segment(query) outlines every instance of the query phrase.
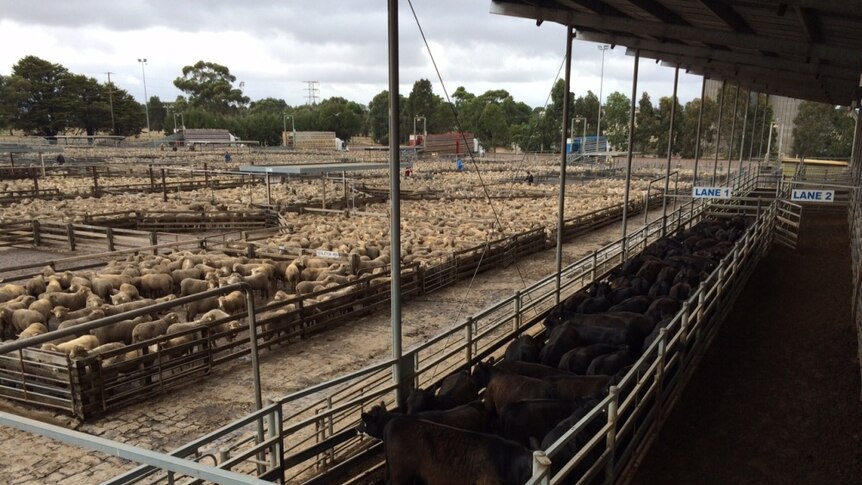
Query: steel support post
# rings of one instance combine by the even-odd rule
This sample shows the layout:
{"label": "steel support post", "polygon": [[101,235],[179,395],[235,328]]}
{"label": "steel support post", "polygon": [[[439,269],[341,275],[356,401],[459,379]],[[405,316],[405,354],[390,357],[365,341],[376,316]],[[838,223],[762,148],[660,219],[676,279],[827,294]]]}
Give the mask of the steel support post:
{"label": "steel support post", "polygon": [[753,118],[751,133],[751,137],[749,150],[748,157],[748,167],[750,171],[753,150],[755,139],[755,135],[757,119],[759,107],[759,101],[760,93],[755,93],[754,103],[755,107]]}
{"label": "steel support post", "polygon": [[714,186],[716,182],[719,154],[721,135],[721,130],[723,114],[723,104],[725,95],[726,81],[722,81],[721,91],[718,97],[719,109],[717,125],[716,142],[713,172],[711,183]]}
{"label": "steel support post", "polygon": [[769,105],[769,94],[767,93],[765,97],[765,103],[762,123],[761,124],[761,129],[758,154],[758,159],[762,159],[763,155],[763,141],[765,129],[767,122],[766,110]]}
{"label": "steel support post", "polygon": [[696,132],[695,153],[692,184],[693,186],[697,185],[698,167],[700,154],[701,134],[704,107],[706,80],[707,82],[707,77],[705,75],[702,79],[702,84],[700,98],[700,102]]}
{"label": "steel support post", "polygon": [[406,404],[406,397],[402,380],[403,369],[402,356],[401,313],[401,286],[400,201],[400,140],[399,117],[400,112],[399,99],[399,49],[398,0],[388,0],[388,42],[389,108],[390,216],[391,298],[391,337],[392,355],[394,360],[393,377],[396,387],[396,403],[403,409]]}
{"label": "steel support post", "polygon": [[565,193],[567,154],[568,120],[570,116],[569,108],[570,100],[571,64],[572,50],[572,38],[573,28],[569,25],[566,30],[566,49],[564,81],[565,87],[563,99],[563,105],[561,137],[560,181],[559,188],[557,233],[556,250],[555,259],[556,277],[555,281],[556,285],[555,302],[559,305],[560,299],[562,260],[562,252],[564,225]]}
{"label": "steel support post", "polygon": [[735,130],[736,120],[738,112],[738,103],[740,91],[740,87],[738,84],[736,87],[736,92],[734,100],[734,106],[732,118],[732,126],[730,135],[728,155],[727,180],[729,183],[734,150],[735,142],[734,140],[735,136]]}
{"label": "steel support post", "polygon": [[635,113],[637,98],[637,87],[640,50],[636,49],[633,69],[632,92],[629,123],[626,173],[624,193],[624,200],[622,218],[622,258],[624,262],[627,258],[627,249],[626,245],[628,206],[630,193],[633,147],[635,117]]}
{"label": "steel support post", "polygon": [[747,121],[751,98],[750,95],[750,89],[746,97],[745,109],[742,128],[740,132],[741,137],[739,153],[739,168],[738,170],[741,174],[742,170],[742,165],[744,154],[744,149],[745,137],[747,126]]}
{"label": "steel support post", "polygon": [[[677,64],[674,74],[673,93],[671,101],[671,107],[668,134],[668,141],[666,167],[664,190],[662,202],[662,236],[666,236],[667,216],[667,203],[669,187],[669,182],[673,149],[675,108],[677,103],[677,93],[679,74],[679,67]],[[648,213],[649,207],[649,199],[644,208],[645,213]]]}

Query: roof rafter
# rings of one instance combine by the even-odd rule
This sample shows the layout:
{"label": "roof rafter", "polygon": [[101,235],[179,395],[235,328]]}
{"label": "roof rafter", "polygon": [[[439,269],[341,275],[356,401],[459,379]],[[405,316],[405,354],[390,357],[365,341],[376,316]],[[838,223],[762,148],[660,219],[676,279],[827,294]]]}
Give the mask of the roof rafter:
{"label": "roof rafter", "polygon": [[822,34],[819,21],[815,11],[802,7],[794,7],[794,8],[802,29],[809,41],[814,42],[820,42],[822,39]]}
{"label": "roof rafter", "polygon": [[736,32],[741,33],[753,34],[755,32],[746,21],[732,6],[717,0],[700,0],[701,3],[723,22]]}
{"label": "roof rafter", "polygon": [[689,23],[675,12],[654,0],[626,0],[631,4],[651,15],[662,22],[683,25],[691,25]]}

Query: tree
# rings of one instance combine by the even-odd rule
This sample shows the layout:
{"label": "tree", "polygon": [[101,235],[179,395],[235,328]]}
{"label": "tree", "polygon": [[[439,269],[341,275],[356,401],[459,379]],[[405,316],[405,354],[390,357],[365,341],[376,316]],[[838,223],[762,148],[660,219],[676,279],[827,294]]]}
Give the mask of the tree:
{"label": "tree", "polygon": [[628,129],[631,107],[631,100],[621,92],[612,92],[607,98],[604,109],[604,115],[602,119],[603,132],[605,133],[608,139],[608,143],[617,150],[628,150]]}
{"label": "tree", "polygon": [[68,70],[59,64],[54,64],[34,56],[26,56],[13,66],[12,75],[7,79],[4,97],[15,107],[11,119],[13,126],[30,134],[36,134],[53,137],[65,129],[68,123],[68,113],[64,106],[64,81],[69,75]]}
{"label": "tree", "polygon": [[[664,156],[667,154],[668,142],[668,130],[670,125],[671,97],[662,97],[659,101],[659,108],[657,113],[656,140],[657,138],[656,147],[658,154]],[[677,99],[674,116],[673,145],[673,153],[680,153],[680,149],[679,144],[682,131],[683,108]]]}
{"label": "tree", "polygon": [[110,108],[106,94],[105,87],[100,85],[96,79],[80,75],[74,75],[70,74],[62,79],[63,93],[62,105],[66,112],[69,127],[81,128],[89,136],[93,136],[98,131],[110,129]]}
{"label": "tree", "polygon": [[326,131],[334,131],[337,137],[346,141],[360,132],[362,121],[362,117],[353,110],[346,99],[339,97],[333,97],[323,100],[318,106],[320,128]]}
{"label": "tree", "polygon": [[[172,128],[172,124],[173,120],[168,120],[167,108],[165,106],[158,96],[151,96],[147,104],[150,120],[150,127],[152,131],[164,131],[167,133],[171,132]],[[168,127],[169,123],[171,127]]]}
{"label": "tree", "polygon": [[501,107],[498,104],[488,103],[484,109],[479,121],[479,130],[478,135],[484,146],[496,150],[497,147],[503,147],[509,144],[509,129],[505,119],[505,115]]}
{"label": "tree", "polygon": [[140,134],[145,126],[145,114],[142,109],[142,105],[130,94],[125,90],[114,87],[112,92],[113,100],[116,134],[122,136],[134,136]]}
{"label": "tree", "polygon": [[638,103],[638,112],[636,118],[635,136],[634,139],[635,151],[647,153],[656,153],[657,145],[658,120],[655,111],[648,93],[644,92]]}
{"label": "tree", "polygon": [[0,129],[4,129],[9,128],[11,136],[12,132],[12,126],[11,122],[12,116],[15,110],[14,105],[10,96],[6,94],[5,90],[7,89],[8,79],[6,76],[0,75]]}
{"label": "tree", "polygon": [[456,108],[460,108],[462,104],[471,100],[475,98],[473,94],[468,92],[463,86],[459,86],[453,93],[450,97],[454,100],[454,104]]}
{"label": "tree", "polygon": [[174,79],[174,85],[188,95],[188,101],[191,106],[202,108],[214,113],[226,113],[235,112],[249,102],[249,98],[243,95],[240,89],[233,88],[233,84],[236,80],[227,67],[216,63],[201,60],[193,65],[183,67],[181,77]]}
{"label": "tree", "polygon": [[251,102],[249,106],[249,112],[253,114],[269,113],[272,114],[281,115],[288,111],[289,107],[285,100],[269,97],[263,99]]}
{"label": "tree", "polygon": [[388,143],[388,127],[389,95],[388,91],[383,90],[372,98],[369,104],[368,109],[369,127],[370,135],[375,142],[383,144]]}
{"label": "tree", "polygon": [[852,146],[854,119],[844,110],[827,104],[804,101],[800,104],[798,114],[794,120],[793,135],[793,153],[799,157],[838,158],[849,157]]}

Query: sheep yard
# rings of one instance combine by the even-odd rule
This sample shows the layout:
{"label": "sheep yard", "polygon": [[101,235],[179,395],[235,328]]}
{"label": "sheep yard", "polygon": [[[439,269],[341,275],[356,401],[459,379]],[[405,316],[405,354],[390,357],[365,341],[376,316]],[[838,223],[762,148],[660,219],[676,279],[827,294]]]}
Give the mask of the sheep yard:
{"label": "sheep yard", "polygon": [[[2,237],[2,245],[44,250],[43,261],[18,261],[15,248],[0,253],[3,283],[27,289],[4,302],[4,338],[14,338],[37,322],[52,330],[74,311],[86,321],[126,309],[163,302],[166,308],[137,322],[126,320],[125,328],[148,322],[157,334],[123,335],[107,342],[91,338],[77,352],[73,345],[24,350],[15,360],[32,371],[36,382],[5,381],[3,388],[38,396],[41,407],[3,400],[4,406],[68,423],[74,416],[82,431],[165,451],[248,413],[253,405],[245,302],[253,300],[263,349],[260,362],[265,396],[274,398],[362,367],[387,355],[389,288],[387,177],[379,171],[333,174],[325,179],[294,177],[266,181],[236,172],[237,164],[225,164],[218,154],[197,153],[188,161],[171,152],[137,150],[133,155],[102,154],[103,162],[95,164],[99,188],[95,189],[93,168],[35,175],[39,189],[24,199],[14,193],[33,188],[33,179],[4,180],[8,202],[0,206],[0,221],[9,229]],[[405,344],[420,343],[446,329],[456,320],[553,271],[553,255],[547,250],[556,230],[555,159],[478,160],[482,181],[473,171],[456,172],[451,161],[416,161],[412,176],[402,176],[402,287],[405,298]],[[620,219],[623,181],[618,171],[572,166],[566,210],[566,259],[570,260],[615,239],[617,227],[600,228]],[[44,460],[32,463],[10,457],[0,468],[33,483],[62,479],[87,483],[115,475],[120,464],[100,460],[85,470]],[[238,164],[281,164],[330,160],[320,154],[268,153],[251,152],[233,155]],[[172,299],[240,282],[251,282],[257,293],[248,301],[233,293],[171,307]],[[641,195],[659,170],[649,165],[634,172],[631,215],[642,209]],[[11,320],[15,310],[27,310],[47,293],[57,293],[40,321]],[[3,439],[21,449],[46,440],[9,431]],[[187,277],[204,283],[184,294],[181,282]],[[93,288],[101,274],[118,284]],[[527,169],[537,175],[535,185],[522,182]],[[170,158],[150,169],[150,163],[164,153]],[[468,281],[475,271],[482,272],[471,287]],[[59,261],[49,270],[44,262]],[[161,168],[167,172],[162,186]]]}

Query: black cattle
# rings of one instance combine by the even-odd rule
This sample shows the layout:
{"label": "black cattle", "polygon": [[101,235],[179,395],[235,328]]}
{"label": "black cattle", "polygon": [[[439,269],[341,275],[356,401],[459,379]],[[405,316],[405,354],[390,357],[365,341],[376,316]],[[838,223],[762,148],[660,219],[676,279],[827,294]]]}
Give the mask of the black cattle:
{"label": "black cattle", "polygon": [[369,412],[361,414],[361,420],[356,429],[361,433],[365,433],[377,439],[383,439],[385,426],[393,419],[400,418],[421,419],[460,429],[479,432],[491,432],[491,426],[486,416],[483,404],[479,400],[447,410],[426,411],[413,415],[407,415],[400,413],[387,411],[384,403],[382,403],[373,407]]}
{"label": "black cattle", "polygon": [[575,313],[580,314],[590,314],[604,312],[611,306],[609,299],[605,296],[589,297],[580,304]]}
{"label": "black cattle", "polygon": [[[607,418],[606,413],[596,412],[584,428],[573,436],[566,444],[561,447],[552,461],[552,473],[555,474],[578,453],[589,440],[598,433],[605,424]],[[598,400],[585,400],[583,405],[561,422],[545,436],[541,444],[541,448],[546,450],[570,430],[598,404]],[[583,475],[601,454],[604,448],[598,445],[587,456],[582,465],[577,467],[567,479],[567,483],[576,483],[579,477]]]}
{"label": "black cattle", "polygon": [[576,399],[603,395],[607,392],[609,379],[607,376],[599,375],[590,375],[586,376],[565,376],[549,377],[541,380],[551,385],[553,397],[557,399],[572,400]]}
{"label": "black cattle", "polygon": [[590,284],[588,291],[589,295],[593,297],[599,297],[606,296],[611,290],[610,284],[606,282],[595,282],[595,281]]}
{"label": "black cattle", "polygon": [[668,296],[671,298],[682,301],[687,300],[691,294],[691,285],[685,282],[681,282],[673,285],[668,292]]}
{"label": "black cattle", "polygon": [[543,399],[539,400],[526,400],[508,404],[502,409],[499,418],[498,431],[501,436],[533,449],[538,449],[546,434],[554,429],[560,422],[585,405],[587,399],[568,400],[550,399]]}
{"label": "black cattle", "polygon": [[596,326],[612,328],[622,328],[629,327],[634,328],[640,331],[642,335],[646,335],[651,332],[655,322],[652,321],[642,314],[631,312],[604,312],[606,313],[588,315],[584,314],[573,315],[566,323],[585,326]]}
{"label": "black cattle", "polygon": [[654,298],[647,296],[636,295],[638,296],[633,296],[609,308],[608,312],[626,312],[643,313],[648,309]]}
{"label": "black cattle", "polygon": [[559,368],[579,375],[585,375],[590,363],[598,356],[614,352],[620,350],[620,347],[606,344],[592,344],[594,345],[583,346],[573,349],[564,354],[559,364]]}
{"label": "black cattle", "polygon": [[701,279],[701,272],[698,270],[690,268],[683,268],[676,276],[674,279],[673,284],[683,283],[687,283],[692,286],[698,285]]}
{"label": "black cattle", "polygon": [[570,376],[575,374],[557,368],[535,363],[530,363],[515,361],[504,361],[498,362],[495,368],[508,372],[538,379],[543,379],[548,377],[561,376]]}
{"label": "black cattle", "polygon": [[580,291],[565,299],[560,306],[566,310],[573,310],[577,309],[580,305],[584,301],[592,296],[588,292],[584,291]]}
{"label": "black cattle", "polygon": [[638,272],[637,276],[645,278],[649,283],[651,285],[655,283],[659,274],[666,265],[663,261],[656,259],[650,259],[644,263]]}
{"label": "black cattle", "polygon": [[630,286],[637,290],[638,294],[642,295],[646,295],[650,288],[650,284],[645,278],[641,277],[636,277],[631,279]]}
{"label": "black cattle", "polygon": [[581,340],[577,328],[573,325],[567,323],[554,328],[551,332],[547,342],[540,351],[539,358],[539,363],[552,367],[557,367],[561,358],[565,353],[581,344]]}
{"label": "black cattle", "polygon": [[644,353],[653,342],[659,337],[661,329],[669,325],[673,318],[665,318],[657,324],[653,331],[645,338],[641,347],[641,353]]}
{"label": "black cattle", "polygon": [[[675,316],[682,306],[680,301],[670,297],[662,297],[664,298],[659,298],[652,302],[650,306],[645,313],[645,315],[650,321],[655,323],[665,318]],[[644,332],[647,336],[652,330],[651,328],[650,332]]]}
{"label": "black cattle", "polygon": [[609,303],[611,306],[619,304],[623,301],[635,296],[640,295],[637,289],[630,287],[626,287],[624,288],[618,288],[613,290],[609,293],[607,298]]}
{"label": "black cattle", "polygon": [[526,335],[522,335],[510,343],[507,347],[504,358],[508,361],[518,361],[534,363],[538,361],[540,346],[536,340],[532,336]]}
{"label": "black cattle", "polygon": [[506,404],[526,399],[548,399],[554,397],[552,386],[542,380],[511,373],[486,363],[478,363],[475,368],[473,375],[474,381],[481,387],[485,387],[484,399],[486,410],[493,410],[498,414]]}
{"label": "black cattle", "polygon": [[409,415],[424,411],[450,409],[478,399],[478,390],[468,371],[458,371],[443,379],[439,388],[415,389],[407,397],[407,411]]}
{"label": "black cattle", "polygon": [[624,349],[611,353],[598,356],[591,362],[587,370],[586,374],[592,376],[602,375],[603,376],[612,376],[616,374],[622,369],[633,364],[635,360],[635,356],[628,349]]}
{"label": "black cattle", "polygon": [[652,298],[657,298],[665,296],[670,292],[671,285],[665,281],[656,281],[656,283],[651,286],[648,292],[648,296]]}
{"label": "black cattle", "polygon": [[[637,348],[641,346],[644,338],[644,334],[638,330],[633,328],[614,328],[573,325],[574,331],[577,335],[578,345],[583,346],[597,344],[605,344],[615,346],[629,346],[633,348]],[[572,345],[566,352],[576,347]],[[558,360],[557,365],[560,365]]]}
{"label": "black cattle", "polygon": [[627,275],[636,275],[639,270],[644,263],[645,259],[642,255],[638,255],[626,261],[621,267],[622,274]]}
{"label": "black cattle", "polygon": [[427,485],[470,484],[486,484],[519,485],[524,483],[531,477],[532,463],[532,452],[519,444],[493,435],[466,431],[418,419],[395,418],[387,424],[384,431],[384,442],[387,471],[387,483],[394,485],[412,485],[418,482]]}

